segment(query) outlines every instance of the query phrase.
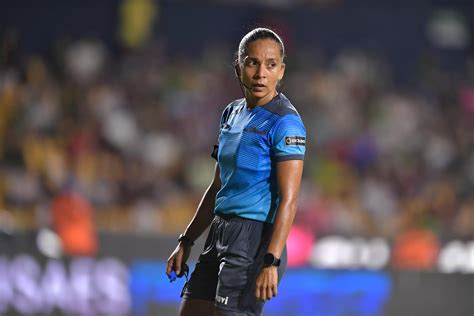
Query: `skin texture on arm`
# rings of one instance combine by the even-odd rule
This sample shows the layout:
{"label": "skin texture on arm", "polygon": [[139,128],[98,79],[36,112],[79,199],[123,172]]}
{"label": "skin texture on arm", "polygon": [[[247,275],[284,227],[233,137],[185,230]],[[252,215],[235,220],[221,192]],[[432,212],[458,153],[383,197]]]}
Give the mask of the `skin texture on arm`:
{"label": "skin texture on arm", "polygon": [[[277,210],[271,238],[267,252],[272,253],[275,257],[280,258],[296,213],[297,206],[303,168],[303,160],[289,160],[277,163],[277,180],[280,197],[280,204]],[[262,268],[257,277],[256,282],[256,288],[255,295],[257,300],[266,301],[277,295],[277,288],[278,278],[277,267],[273,267]]]}
{"label": "skin texture on arm", "polygon": [[[214,216],[215,198],[217,193],[220,189],[221,185],[220,178],[220,172],[218,164],[216,162],[214,178],[212,182],[204,194],[191,221],[187,227],[184,234],[192,241],[195,241],[205,230],[210,224]],[[190,244],[185,242],[180,242],[168,259],[166,273],[168,277],[173,270],[179,275],[181,271],[181,266],[186,262],[189,257],[191,248]]]}

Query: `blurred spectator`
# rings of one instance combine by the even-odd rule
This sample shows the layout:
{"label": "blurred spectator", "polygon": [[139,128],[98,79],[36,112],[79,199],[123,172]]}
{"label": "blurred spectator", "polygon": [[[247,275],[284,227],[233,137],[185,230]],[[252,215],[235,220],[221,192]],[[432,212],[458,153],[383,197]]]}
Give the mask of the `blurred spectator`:
{"label": "blurred spectator", "polygon": [[440,248],[439,243],[435,235],[430,230],[414,229],[401,233],[396,239],[393,247],[392,258],[392,263],[394,268],[422,270],[429,270],[435,267],[438,253]]}
{"label": "blurred spectator", "polygon": [[98,246],[93,217],[93,212],[90,205],[83,197],[76,193],[72,192],[65,192],[54,198],[52,205],[52,213],[53,227],[59,236],[62,242],[62,248],[64,253],[70,256],[92,256],[96,254],[98,250]]}

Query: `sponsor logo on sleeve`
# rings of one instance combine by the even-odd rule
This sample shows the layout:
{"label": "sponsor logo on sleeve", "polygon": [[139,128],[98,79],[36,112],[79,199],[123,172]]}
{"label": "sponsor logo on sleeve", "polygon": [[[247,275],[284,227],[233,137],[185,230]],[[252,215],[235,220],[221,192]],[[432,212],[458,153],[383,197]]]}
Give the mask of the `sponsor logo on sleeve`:
{"label": "sponsor logo on sleeve", "polygon": [[306,144],[306,138],[302,136],[288,136],[286,137],[285,138],[285,144],[289,146],[293,146],[291,145],[298,146],[305,146]]}

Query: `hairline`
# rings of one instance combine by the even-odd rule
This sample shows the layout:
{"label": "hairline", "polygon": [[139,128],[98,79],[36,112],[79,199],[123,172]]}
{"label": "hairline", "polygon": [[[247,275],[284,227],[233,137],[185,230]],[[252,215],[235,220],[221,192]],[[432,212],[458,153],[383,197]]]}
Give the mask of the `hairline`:
{"label": "hairline", "polygon": [[[236,63],[242,66],[246,56],[248,56],[247,51],[250,44],[259,40],[270,40],[274,42],[278,45],[279,49],[278,49],[282,65],[284,62],[284,58],[286,57],[285,52],[284,44],[280,36],[274,31],[268,28],[256,28],[249,32],[244,36],[239,44],[239,49],[238,47],[237,54]],[[260,32],[265,32],[267,36],[263,37],[251,38]],[[241,47],[243,43],[243,51],[241,54]]]}
{"label": "hairline", "polygon": [[[278,56],[272,57],[274,56],[265,59],[265,61],[281,61],[279,62],[283,63],[283,57],[280,49],[279,48],[277,55]],[[243,56],[242,61],[243,64],[247,58],[251,58],[260,61],[260,60],[258,57],[250,56],[247,51],[247,54]],[[248,45],[255,42],[259,40],[265,40],[268,38],[263,38],[265,39],[258,39],[251,42]]]}

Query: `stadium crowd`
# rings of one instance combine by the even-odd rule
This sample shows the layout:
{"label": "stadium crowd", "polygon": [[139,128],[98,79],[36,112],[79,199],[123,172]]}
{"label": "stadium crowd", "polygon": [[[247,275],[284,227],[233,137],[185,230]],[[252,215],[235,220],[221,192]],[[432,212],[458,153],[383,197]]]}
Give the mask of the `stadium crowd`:
{"label": "stadium crowd", "polygon": [[[58,43],[47,56],[22,56],[13,35],[2,38],[0,58],[0,225],[14,230],[33,229],[51,224],[50,211],[54,199],[64,191],[74,191],[90,203],[99,230],[159,233],[179,233],[192,215],[203,191],[210,181],[214,163],[209,154],[217,138],[219,116],[225,105],[242,94],[232,72],[232,52],[223,47],[211,46],[193,59],[165,54],[160,42],[140,49],[123,50],[118,56],[110,53],[99,40],[86,40]],[[282,91],[290,97],[302,116],[309,133],[302,190],[296,222],[317,236],[328,234],[397,237],[400,233],[414,228],[428,230],[439,236],[474,236],[474,60],[466,61],[465,73],[455,76],[446,74],[433,57],[422,60],[412,85],[401,87],[393,82],[390,67],[383,59],[362,51],[348,50],[326,59],[309,56],[307,52],[293,52],[287,62],[291,64],[282,84]]]}

